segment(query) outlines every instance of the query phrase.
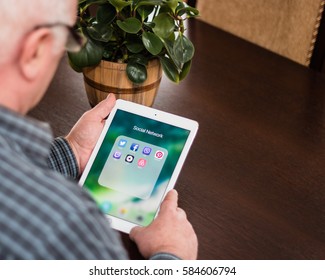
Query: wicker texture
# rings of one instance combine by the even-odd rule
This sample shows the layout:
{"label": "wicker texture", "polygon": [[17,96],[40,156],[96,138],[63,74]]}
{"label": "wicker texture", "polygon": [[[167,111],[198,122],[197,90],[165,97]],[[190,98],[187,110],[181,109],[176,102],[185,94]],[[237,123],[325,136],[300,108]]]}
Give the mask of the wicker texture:
{"label": "wicker texture", "polygon": [[310,62],[310,58],[313,50],[325,1],[321,0],[249,0],[243,1],[239,0],[198,0],[197,5],[201,15],[200,19],[229,32],[263,47],[284,56],[301,64],[308,66]]}

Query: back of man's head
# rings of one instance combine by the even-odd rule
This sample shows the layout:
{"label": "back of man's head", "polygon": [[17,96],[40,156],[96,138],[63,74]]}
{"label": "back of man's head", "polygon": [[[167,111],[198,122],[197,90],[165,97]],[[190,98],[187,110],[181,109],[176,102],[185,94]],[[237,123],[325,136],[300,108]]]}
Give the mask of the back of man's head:
{"label": "back of man's head", "polygon": [[37,26],[43,24],[64,23],[69,25],[73,24],[71,16],[71,5],[75,5],[75,1],[69,0],[0,0],[0,24],[1,28],[0,37],[0,65],[8,60],[12,56],[19,46],[19,43],[23,36]]}

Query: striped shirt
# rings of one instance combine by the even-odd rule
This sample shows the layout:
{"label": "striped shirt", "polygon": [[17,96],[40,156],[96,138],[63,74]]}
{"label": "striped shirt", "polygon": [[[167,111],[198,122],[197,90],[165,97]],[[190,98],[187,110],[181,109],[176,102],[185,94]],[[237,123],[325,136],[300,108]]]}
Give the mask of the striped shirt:
{"label": "striped shirt", "polygon": [[[116,232],[110,228],[105,217],[99,210],[89,195],[76,184],[71,178],[78,176],[78,168],[73,154],[65,139],[59,138],[53,141],[48,125],[21,116],[4,108],[0,107],[0,243],[0,259],[126,259],[127,255]],[[65,176],[60,175],[57,171],[62,172]]]}
{"label": "striped shirt", "polygon": [[[66,140],[60,137],[53,140],[52,134],[48,124],[24,117],[0,106],[0,259],[127,259],[128,257],[122,245],[119,235],[108,225],[107,220],[88,193],[78,186],[75,180],[79,174],[78,166],[74,155]],[[175,256],[167,253],[157,253],[150,259],[179,259]]]}
{"label": "striped shirt", "polygon": [[[78,176],[78,169],[75,158],[70,147],[64,138],[53,139],[48,125],[19,115],[0,106],[0,246],[0,259],[126,259],[127,255],[116,232],[110,228],[105,217],[100,211],[93,200],[73,179]],[[159,254],[152,257],[154,259],[177,259],[169,254]]]}

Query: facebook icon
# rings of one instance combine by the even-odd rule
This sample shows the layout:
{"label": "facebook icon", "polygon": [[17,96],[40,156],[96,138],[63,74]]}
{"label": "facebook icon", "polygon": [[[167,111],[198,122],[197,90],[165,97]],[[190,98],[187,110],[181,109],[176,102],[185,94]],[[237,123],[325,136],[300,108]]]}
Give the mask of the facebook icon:
{"label": "facebook icon", "polygon": [[133,143],[130,148],[130,150],[134,152],[138,151],[139,147],[139,144]]}

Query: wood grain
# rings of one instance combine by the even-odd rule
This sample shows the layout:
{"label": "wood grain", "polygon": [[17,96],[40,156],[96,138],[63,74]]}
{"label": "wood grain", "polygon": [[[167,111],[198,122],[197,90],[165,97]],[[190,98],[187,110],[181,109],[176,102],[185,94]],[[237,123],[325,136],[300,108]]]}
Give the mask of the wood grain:
{"label": "wood grain", "polygon": [[[200,259],[325,259],[325,76],[241,39],[194,19],[188,27],[188,35],[195,44],[196,52],[190,75],[179,85],[174,85],[164,77],[153,107],[197,120],[200,125],[199,132],[186,161],[176,186],[179,193],[179,205],[184,208],[198,235]],[[64,57],[54,80],[41,104],[30,115],[51,123],[56,136],[67,133],[74,123],[89,106],[83,87],[83,77],[71,71]],[[132,259],[141,258],[134,244],[123,234],[123,239]]]}
{"label": "wood grain", "polygon": [[152,106],[154,102],[160,83],[162,75],[162,67],[158,59],[150,60],[147,66],[147,79],[141,84],[135,84],[128,79],[126,72],[127,64],[123,63],[116,63],[102,60],[98,66],[94,67],[88,67],[83,69],[85,87],[90,105],[94,106],[106,98],[109,93],[114,93],[118,99],[119,98],[148,106]]}

